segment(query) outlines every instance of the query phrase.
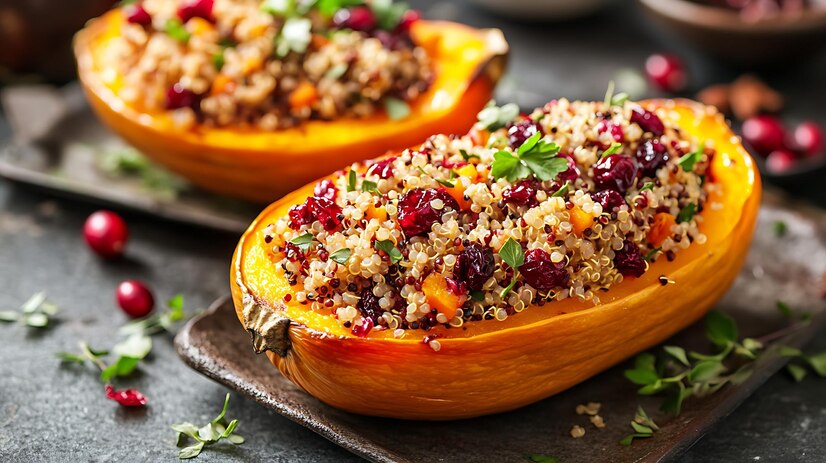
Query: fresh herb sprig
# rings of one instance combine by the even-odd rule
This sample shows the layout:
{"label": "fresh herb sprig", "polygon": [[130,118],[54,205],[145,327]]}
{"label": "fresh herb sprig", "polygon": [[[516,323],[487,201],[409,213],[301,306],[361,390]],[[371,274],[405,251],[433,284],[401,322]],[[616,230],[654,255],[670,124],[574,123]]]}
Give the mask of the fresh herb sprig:
{"label": "fresh herb sprig", "polygon": [[513,269],[513,275],[512,280],[507,287],[504,288],[500,294],[500,296],[503,300],[516,284],[519,274],[518,268],[524,264],[525,255],[520,244],[512,238],[508,238],[508,239],[499,251],[499,255],[505,263]]}
{"label": "fresh herb sprig", "polygon": [[[201,427],[189,422],[173,424],[170,426],[176,433],[176,445],[181,448],[178,455],[178,459],[189,459],[197,457],[203,450],[207,446],[213,445],[225,439],[235,445],[242,445],[246,440],[240,435],[234,433],[239,423],[237,418],[227,422],[226,415],[230,394],[227,392],[222,410],[218,416],[207,424]],[[188,439],[193,439],[195,444],[187,446]]]}
{"label": "fresh herb sprig", "polygon": [[377,240],[374,244],[374,248],[377,250],[384,251],[389,257],[392,263],[395,264],[399,262],[403,259],[403,255],[391,240]]}
{"label": "fresh herb sprig", "polygon": [[495,101],[491,100],[477,115],[477,127],[483,129],[490,131],[494,131],[504,127],[515,119],[519,114],[519,107],[513,103],[506,104],[500,107],[496,105]]}
{"label": "fresh herb sprig", "polygon": [[172,332],[175,324],[187,318],[188,316],[184,309],[184,298],[182,294],[178,294],[167,301],[167,310],[162,313],[152,315],[131,322],[120,328],[119,333],[122,335],[129,335],[137,333],[148,336],[165,331]]}
{"label": "fresh herb sprig", "polygon": [[559,459],[557,457],[541,454],[532,454],[527,456],[528,461],[536,463],[559,463]]}
{"label": "fresh herb sprig", "polygon": [[494,154],[494,159],[491,169],[491,175],[495,178],[504,178],[511,182],[533,175],[542,181],[554,180],[561,173],[568,169],[567,160],[556,156],[561,148],[555,143],[541,140],[542,134],[537,132],[526,140],[515,153],[505,150],[501,150]]}
{"label": "fresh herb sprig", "polygon": [[620,440],[620,445],[631,445],[635,439],[644,438],[649,438],[653,436],[655,432],[659,430],[659,426],[650,418],[642,407],[638,406],[634,419],[629,423],[634,432]]}
{"label": "fresh herb sprig", "polygon": [[38,328],[44,328],[48,327],[52,317],[59,311],[59,307],[52,301],[48,297],[44,292],[38,292],[33,295],[25,302],[21,306],[18,311],[10,310],[0,310],[0,322],[6,322],[11,323],[18,322],[29,327]]}
{"label": "fresh herb sprig", "polygon": [[[105,383],[109,383],[114,377],[123,377],[131,375],[140,363],[152,350],[152,342],[151,338],[137,332],[114,346],[111,351],[92,349],[88,342],[84,341],[79,342],[80,353],[59,352],[55,355],[63,362],[69,363],[84,364],[88,361],[101,370],[100,379]],[[117,355],[116,359],[112,364],[108,364],[103,360],[111,354]]]}

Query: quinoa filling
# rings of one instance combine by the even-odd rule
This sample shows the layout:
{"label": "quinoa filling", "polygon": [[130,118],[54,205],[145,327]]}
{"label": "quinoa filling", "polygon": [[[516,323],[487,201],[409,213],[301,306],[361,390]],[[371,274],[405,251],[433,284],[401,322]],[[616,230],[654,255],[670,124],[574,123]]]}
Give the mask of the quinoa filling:
{"label": "quinoa filling", "polygon": [[409,329],[428,330],[437,325],[453,327],[484,320],[503,320],[525,309],[568,298],[599,303],[600,294],[626,278],[641,277],[656,258],[675,259],[681,250],[707,239],[698,229],[709,190],[715,187],[708,170],[714,148],[686,138],[661,115],[633,103],[571,102],[560,98],[522,117],[514,105],[483,109],[475,128],[465,136],[435,135],[417,149],[364,165],[358,164],[316,184],[313,195],[290,209],[288,215],[267,226],[260,238],[270,246],[274,270],[285,274],[293,288],[284,300],[309,305],[315,310],[329,313],[360,337],[373,330],[392,329],[398,337]]}
{"label": "quinoa filling", "polygon": [[409,111],[408,103],[427,89],[434,75],[426,51],[411,40],[410,29],[419,14],[389,0],[353,1],[251,0],[143,0],[121,6],[124,19],[120,35],[111,40],[106,61],[115,63],[122,82],[117,91],[124,101],[150,112],[169,111],[177,125],[187,128],[199,123],[209,126],[247,126],[265,130],[276,130],[295,126],[306,120],[330,120],[346,117],[364,117],[384,110],[392,118],[403,118]]}

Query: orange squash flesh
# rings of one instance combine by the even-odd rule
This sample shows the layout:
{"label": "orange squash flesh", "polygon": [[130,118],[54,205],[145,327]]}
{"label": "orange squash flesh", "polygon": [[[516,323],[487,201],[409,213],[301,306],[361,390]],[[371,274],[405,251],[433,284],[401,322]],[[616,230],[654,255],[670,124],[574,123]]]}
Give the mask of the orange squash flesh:
{"label": "orange squash flesh", "polygon": [[[233,296],[240,320],[244,323],[242,304],[245,294],[290,323],[286,333],[292,346],[282,356],[268,351],[269,359],[285,376],[325,403],[354,413],[408,419],[442,420],[464,418],[510,410],[556,394],[663,340],[699,319],[724,294],[740,269],[750,243],[760,202],[761,182],[753,161],[719,114],[690,101],[653,100],[643,103],[650,108],[665,107],[686,135],[713,142],[718,154],[712,159],[712,177],[721,190],[711,192],[699,226],[708,239],[679,252],[674,262],[660,257],[641,278],[628,278],[601,295],[600,305],[569,299],[531,307],[502,321],[490,320],[466,323],[461,329],[437,327],[428,332],[408,329],[401,338],[394,338],[392,330],[374,331],[359,339],[333,318],[296,303],[284,303],[283,297],[292,290],[284,277],[277,274],[261,237],[263,229],[313,192],[310,184],[268,207],[244,234],[234,255],[231,271]],[[437,335],[442,348],[437,352],[423,343],[423,335]],[[663,274],[676,283],[663,286],[657,280]]]}
{"label": "orange squash flesh", "polygon": [[[187,129],[177,128],[168,112],[152,113],[129,105],[117,95],[123,83],[112,64],[106,60],[106,51],[113,38],[119,36],[123,19],[120,10],[114,10],[90,22],[76,37],[74,45],[80,80],[91,106],[105,124],[152,159],[203,188],[220,194],[258,201],[271,201],[327,173],[355,162],[403,149],[422,142],[433,133],[464,133],[476,122],[476,115],[490,99],[495,85],[503,72],[508,46],[498,29],[477,30],[457,23],[418,20],[411,29],[412,39],[427,51],[434,66],[435,78],[429,89],[412,102],[410,115],[401,120],[392,121],[383,112],[366,118],[329,121],[310,121],[293,128],[269,132],[248,128],[214,128],[203,126]],[[305,104],[313,96],[305,92],[294,97],[295,104]]]}

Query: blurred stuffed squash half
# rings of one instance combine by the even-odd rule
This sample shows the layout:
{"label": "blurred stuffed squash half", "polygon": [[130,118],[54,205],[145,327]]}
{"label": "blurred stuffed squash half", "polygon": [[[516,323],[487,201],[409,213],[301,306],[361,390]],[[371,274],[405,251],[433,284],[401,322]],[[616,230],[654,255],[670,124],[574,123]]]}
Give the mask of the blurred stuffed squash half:
{"label": "blurred stuffed squash half", "polygon": [[717,110],[686,100],[650,100],[637,103],[616,99],[603,102],[554,101],[523,116],[512,106],[487,108],[471,131],[463,137],[435,135],[421,146],[348,167],[288,195],[266,208],[243,235],[231,263],[231,281],[238,318],[252,337],[254,350],[264,353],[287,378],[327,404],[355,413],[398,418],[437,420],[465,418],[510,410],[558,393],[661,341],[699,319],[723,295],[741,268],[755,225],[762,187],[753,161]]}
{"label": "blurred stuffed squash half", "polygon": [[465,133],[475,120],[475,114],[486,105],[504,68],[508,47],[500,30],[481,30],[455,23],[420,19],[418,13],[390,0],[356,1],[326,0],[143,0],[124,4],[89,23],[74,39],[80,80],[93,109],[105,124],[151,158],[203,188],[220,194],[258,201],[273,200],[326,173],[349,164],[423,142],[432,132]]}

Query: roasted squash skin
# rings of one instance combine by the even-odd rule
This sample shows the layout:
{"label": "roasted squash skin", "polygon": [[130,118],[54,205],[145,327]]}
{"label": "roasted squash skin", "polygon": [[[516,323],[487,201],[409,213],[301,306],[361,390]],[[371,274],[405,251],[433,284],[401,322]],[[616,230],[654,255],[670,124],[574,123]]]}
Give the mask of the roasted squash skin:
{"label": "roasted squash skin", "polygon": [[[603,294],[599,306],[570,299],[530,308],[501,321],[470,322],[460,329],[408,330],[400,340],[393,337],[391,330],[370,332],[366,338],[356,337],[331,317],[316,313],[301,304],[282,302],[291,287],[282,276],[277,275],[261,238],[263,229],[313,192],[310,184],[268,207],[242,237],[231,264],[232,293],[240,321],[247,327],[251,326],[250,314],[278,320],[282,331],[271,330],[269,340],[257,339],[257,346],[269,345],[268,357],[286,377],[323,402],[353,413],[407,419],[443,420],[465,418],[514,409],[558,393],[663,340],[699,319],[726,291],[741,268],[751,240],[760,201],[761,182],[753,161],[718,112],[686,100],[653,100],[642,103],[649,108],[668,107],[687,136],[713,141],[717,151],[710,170],[721,191],[710,194],[700,227],[709,239],[681,251],[673,262],[659,258],[642,277],[626,279]],[[424,334],[437,335],[442,348],[436,352],[422,342]],[[664,274],[676,283],[662,286],[657,279]]]}
{"label": "roasted squash skin", "polygon": [[152,159],[204,189],[224,195],[267,203],[329,172],[356,162],[421,143],[433,133],[464,133],[476,122],[476,114],[490,99],[495,85],[504,70],[508,48],[501,31],[494,29],[478,30],[457,23],[419,20],[410,31],[414,41],[427,50],[432,59],[436,76],[430,88],[411,103],[411,114],[404,119],[392,121],[384,113],[361,119],[342,119],[334,121],[311,121],[290,129],[267,132],[246,128],[212,128],[201,126],[186,130],[175,127],[168,112],[152,114],[127,104],[116,95],[122,83],[111,65],[104,58],[108,41],[121,32],[122,12],[114,10],[89,23],[76,37],[74,44],[81,84],[93,109],[105,124]]}

